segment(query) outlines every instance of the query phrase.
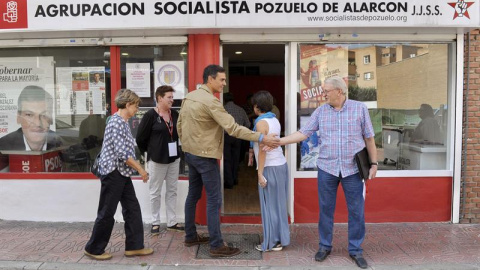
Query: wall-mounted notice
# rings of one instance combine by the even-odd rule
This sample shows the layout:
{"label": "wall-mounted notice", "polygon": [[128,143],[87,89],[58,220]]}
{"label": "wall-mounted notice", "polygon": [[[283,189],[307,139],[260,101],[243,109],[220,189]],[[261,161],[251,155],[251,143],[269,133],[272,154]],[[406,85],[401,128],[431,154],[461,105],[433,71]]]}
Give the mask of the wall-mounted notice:
{"label": "wall-mounted notice", "polygon": [[150,90],[150,63],[126,63],[126,76],[127,88],[133,91],[140,97],[151,97]]}
{"label": "wall-mounted notice", "polygon": [[160,86],[164,85],[168,85],[175,88],[174,99],[183,99],[185,95],[185,89],[184,76],[185,78],[184,61],[154,61],[155,79],[155,89]]}
{"label": "wall-mounted notice", "polygon": [[105,67],[60,67],[56,68],[56,76],[58,96],[57,96],[59,109],[58,114],[104,114],[106,110],[105,89]]}

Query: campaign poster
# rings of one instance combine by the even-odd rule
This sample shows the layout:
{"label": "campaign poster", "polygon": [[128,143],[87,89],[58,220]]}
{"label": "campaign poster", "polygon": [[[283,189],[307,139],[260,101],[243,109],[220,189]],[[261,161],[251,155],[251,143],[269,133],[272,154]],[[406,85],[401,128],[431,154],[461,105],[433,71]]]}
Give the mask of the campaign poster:
{"label": "campaign poster", "polygon": [[151,97],[150,88],[150,63],[126,63],[126,76],[127,88],[133,91],[140,97]]}
{"label": "campaign poster", "polygon": [[[305,140],[300,143],[300,170],[316,170],[317,168],[316,163],[318,158],[319,148],[319,132],[317,131]],[[311,117],[305,116],[300,116],[300,128],[304,127],[310,118]]]}
{"label": "campaign poster", "polygon": [[105,67],[98,66],[96,67],[60,67],[56,68],[57,96],[57,100],[58,114],[64,115],[79,114],[104,114],[106,110],[105,89]]}
{"label": "campaign poster", "polygon": [[182,61],[154,61],[155,81],[155,89],[163,85],[168,85],[174,88],[175,92],[174,95],[174,99],[183,99],[185,95],[185,86],[184,79],[185,75],[184,62]]}
{"label": "campaign poster", "polygon": [[[51,110],[48,114],[51,123],[55,123],[55,108],[53,101],[55,97],[54,88],[54,57],[22,57],[0,58],[0,134],[0,138],[20,128],[20,124],[17,121],[17,113],[19,109],[18,104],[18,99],[22,90],[28,86],[37,86],[44,89],[52,98],[50,106]],[[51,130],[55,131],[55,124],[49,126]]]}
{"label": "campaign poster", "polygon": [[300,46],[300,80],[299,84],[300,98],[300,108],[301,115],[310,115],[316,108],[325,103],[325,100],[323,96],[323,84],[325,80],[330,77],[337,76],[347,79],[348,77],[348,47],[345,45],[304,45]]}
{"label": "campaign poster", "polygon": [[[348,86],[348,47],[345,45],[304,45],[300,46],[300,79],[299,83],[300,101],[300,127],[305,126],[309,119],[311,114],[320,106],[326,102],[323,93],[324,82],[328,78],[335,76],[339,76],[343,78]],[[316,162],[318,158],[319,144],[319,134],[318,131],[311,135],[308,139],[300,143],[300,170],[316,170]]]}

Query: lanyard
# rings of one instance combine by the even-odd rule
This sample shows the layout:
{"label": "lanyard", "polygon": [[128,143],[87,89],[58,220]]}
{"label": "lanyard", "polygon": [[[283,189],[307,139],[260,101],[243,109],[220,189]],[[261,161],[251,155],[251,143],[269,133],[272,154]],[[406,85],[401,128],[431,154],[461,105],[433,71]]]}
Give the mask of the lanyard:
{"label": "lanyard", "polygon": [[[171,110],[169,110],[169,120],[170,120],[168,124],[166,121],[164,121],[166,126],[167,126],[167,128],[171,137],[171,141],[173,141],[173,121],[171,113]],[[163,119],[163,117],[158,110],[157,114],[158,113],[161,119]]]}

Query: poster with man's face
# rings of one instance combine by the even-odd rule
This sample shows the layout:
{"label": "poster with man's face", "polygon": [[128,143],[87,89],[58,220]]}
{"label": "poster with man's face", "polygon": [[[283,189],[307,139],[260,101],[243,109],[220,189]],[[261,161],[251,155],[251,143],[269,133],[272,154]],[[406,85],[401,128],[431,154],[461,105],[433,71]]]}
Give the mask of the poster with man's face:
{"label": "poster with man's face", "polygon": [[104,114],[106,111],[106,101],[104,97],[105,95],[105,67],[96,66],[92,67],[56,67],[56,78],[57,88],[59,93],[58,100],[59,115],[82,114]]}
{"label": "poster with man's face", "polygon": [[89,71],[89,79],[90,77],[89,84],[89,89],[92,90],[94,89],[99,90],[105,90],[105,71],[103,67],[102,68],[102,69],[97,70]]}
{"label": "poster with man's face", "polygon": [[[55,113],[54,98],[54,61],[53,57],[14,57],[10,58],[0,58],[0,81],[2,81],[2,86],[0,89],[0,138],[14,131],[21,127],[24,134],[33,140],[42,140],[49,129],[54,130]],[[42,93],[42,89],[48,94],[43,96],[51,96],[53,99],[45,98],[27,97],[19,104],[19,97],[23,90],[29,86],[36,93]]]}

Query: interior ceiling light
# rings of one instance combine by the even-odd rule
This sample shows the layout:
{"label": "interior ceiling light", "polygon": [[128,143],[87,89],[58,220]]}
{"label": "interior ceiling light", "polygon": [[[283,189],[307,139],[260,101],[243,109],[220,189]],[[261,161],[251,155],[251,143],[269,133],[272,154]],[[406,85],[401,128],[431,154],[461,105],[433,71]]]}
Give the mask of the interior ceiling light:
{"label": "interior ceiling light", "polygon": [[122,56],[128,56],[130,54],[128,53],[121,53]]}
{"label": "interior ceiling light", "polygon": [[234,53],[238,55],[242,54],[242,51],[237,51]]}

